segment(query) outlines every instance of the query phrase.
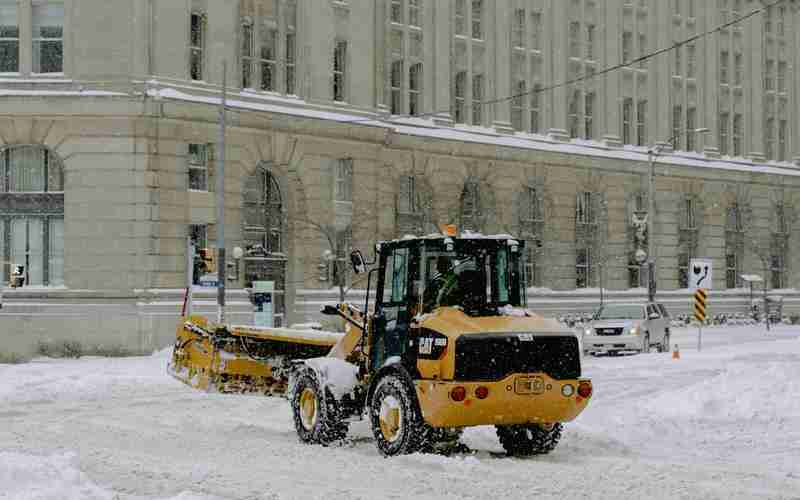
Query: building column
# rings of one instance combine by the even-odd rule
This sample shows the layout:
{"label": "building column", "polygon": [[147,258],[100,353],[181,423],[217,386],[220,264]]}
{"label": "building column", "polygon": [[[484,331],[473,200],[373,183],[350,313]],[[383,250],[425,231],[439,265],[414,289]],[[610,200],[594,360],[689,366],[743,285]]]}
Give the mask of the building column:
{"label": "building column", "polygon": [[[543,11],[543,18],[545,37],[545,52],[549,57],[549,73],[545,78],[545,82],[566,82],[568,77],[569,59],[567,10],[570,3],[562,0],[550,0],[547,7]],[[549,91],[549,97],[547,101],[549,124],[548,134],[552,139],[569,141],[566,111],[568,90],[567,86],[561,86]]]}
{"label": "building column", "polygon": [[746,108],[745,139],[746,155],[755,162],[765,162],[764,133],[764,63],[763,22],[762,16],[757,16],[744,24],[743,28],[744,38],[743,48],[745,52],[746,66],[747,90],[744,95],[747,100]]}
{"label": "building column", "polygon": [[[789,99],[790,105],[789,116],[788,145],[787,145],[789,156],[793,159],[795,166],[800,166],[800,109],[800,66],[800,50],[796,50],[800,45],[800,31],[793,29],[787,29],[790,34],[789,41],[794,49],[788,51],[792,56],[793,60],[786,79],[794,83],[790,87],[790,94]],[[789,6],[790,21],[786,22],[786,26],[796,26],[800,25],[800,6],[796,5]]]}
{"label": "building column", "polygon": [[[712,132],[696,136],[698,141],[703,141],[703,152],[708,156],[716,158],[719,154],[719,134],[718,111],[719,83],[719,40],[720,34],[716,33],[705,37],[697,43],[699,56],[698,61],[698,74],[702,80],[698,111],[699,122],[694,125],[698,127],[708,127]],[[697,32],[705,31],[717,25],[722,21],[716,2],[700,2],[697,6],[699,13]]]}
{"label": "building column", "polygon": [[432,14],[432,21],[425,21],[426,25],[430,23],[434,28],[425,31],[433,35],[432,50],[425,52],[430,54],[430,64],[426,58],[426,66],[432,70],[427,72],[432,75],[431,80],[426,79],[426,83],[430,82],[431,91],[425,94],[431,96],[431,103],[430,110],[438,111],[433,117],[434,123],[440,126],[453,126],[453,119],[451,110],[452,102],[451,94],[452,90],[453,60],[453,30],[454,8],[452,0],[438,0],[434,2],[425,2],[426,13]]}
{"label": "building column", "polygon": [[[510,8],[508,0],[494,0],[494,8],[490,10],[493,14],[493,19],[489,20],[493,25],[493,44],[487,47],[489,54],[493,54],[493,61],[489,61],[489,67],[494,73],[493,78],[487,78],[491,83],[493,92],[488,93],[495,99],[507,98],[511,93],[511,58],[512,54],[510,36]],[[492,105],[492,125],[499,133],[514,133],[510,119],[510,101],[504,100]]]}
{"label": "building column", "polygon": [[[672,83],[671,72],[672,51],[650,59],[648,81],[650,95],[647,100],[654,104],[648,120],[648,129],[654,131],[651,140],[651,144],[663,144],[663,149],[672,150],[674,146],[669,141],[672,137],[670,99]],[[652,15],[648,15],[649,32],[654,38],[648,52],[672,45],[671,32],[673,25],[672,2],[658,1],[649,5]]]}
{"label": "building column", "polygon": [[[603,131],[602,140],[606,145],[614,147],[621,147],[621,119],[620,112],[623,86],[622,71],[613,71],[602,76],[601,125]],[[600,67],[607,67],[618,63],[621,57],[622,3],[618,0],[607,0],[607,7],[604,11],[604,20],[605,26],[602,32],[604,36],[601,62]]]}

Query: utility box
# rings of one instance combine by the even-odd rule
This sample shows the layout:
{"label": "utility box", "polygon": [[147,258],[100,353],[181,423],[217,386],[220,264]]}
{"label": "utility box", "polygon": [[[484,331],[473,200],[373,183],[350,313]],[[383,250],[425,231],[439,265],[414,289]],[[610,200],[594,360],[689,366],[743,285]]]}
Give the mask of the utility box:
{"label": "utility box", "polygon": [[275,285],[274,281],[254,281],[251,296],[251,301],[254,306],[254,322],[255,326],[266,327],[274,327],[274,299]]}

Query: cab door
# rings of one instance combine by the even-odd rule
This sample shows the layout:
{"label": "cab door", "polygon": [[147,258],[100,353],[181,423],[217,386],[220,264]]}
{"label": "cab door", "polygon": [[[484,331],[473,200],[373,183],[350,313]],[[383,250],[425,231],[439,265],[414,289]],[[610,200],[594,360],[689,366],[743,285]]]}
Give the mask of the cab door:
{"label": "cab door", "polygon": [[412,302],[409,298],[409,294],[418,262],[418,249],[402,246],[398,246],[389,251],[382,252],[380,267],[382,273],[379,278],[376,299],[375,325],[370,348],[370,356],[373,369],[380,369],[391,357],[402,357],[407,343],[409,327],[411,320],[410,307]]}

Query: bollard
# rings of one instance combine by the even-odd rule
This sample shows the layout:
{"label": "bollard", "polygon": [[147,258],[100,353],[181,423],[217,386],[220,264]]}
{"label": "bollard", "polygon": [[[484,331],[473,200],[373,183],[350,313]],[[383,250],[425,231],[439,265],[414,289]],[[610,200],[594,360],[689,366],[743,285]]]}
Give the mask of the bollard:
{"label": "bollard", "polygon": [[672,353],[672,358],[675,359],[680,359],[680,353],[678,344],[674,344],[673,350]]}

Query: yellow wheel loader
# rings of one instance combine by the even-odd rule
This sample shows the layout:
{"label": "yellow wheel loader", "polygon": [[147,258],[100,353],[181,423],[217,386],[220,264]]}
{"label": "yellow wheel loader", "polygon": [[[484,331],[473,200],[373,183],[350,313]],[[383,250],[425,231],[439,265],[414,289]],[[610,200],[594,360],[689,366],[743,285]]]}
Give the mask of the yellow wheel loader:
{"label": "yellow wheel loader", "polygon": [[[197,316],[182,319],[169,369],[174,376],[198,389],[286,396],[291,404],[296,431],[302,442],[327,444],[346,436],[350,421],[367,418],[380,452],[387,456],[435,449],[455,443],[463,427],[493,424],[503,448],[511,455],[527,455],[551,452],[559,441],[563,423],[573,420],[586,406],[593,393],[591,381],[581,377],[579,342],[574,332],[551,320],[525,310],[524,243],[508,236],[482,237],[472,234],[456,237],[445,234],[378,243],[373,261],[368,263],[357,250],[350,255],[355,273],[372,266],[367,277],[367,300],[362,309],[350,304],[324,307],[323,313],[342,317],[347,325],[344,334],[274,328],[214,325]],[[374,308],[368,302],[373,291],[375,299]]]}

